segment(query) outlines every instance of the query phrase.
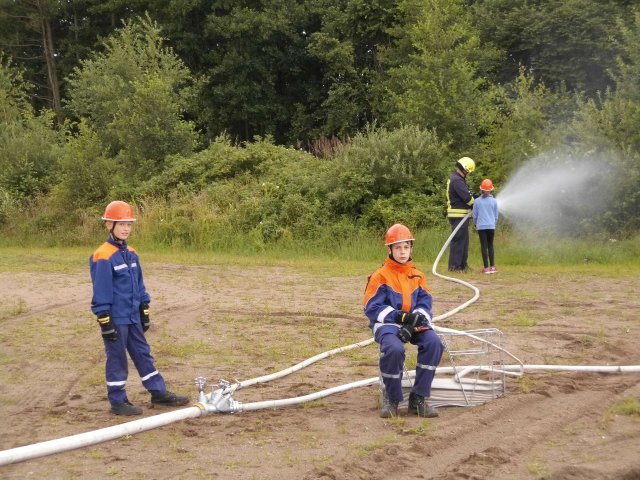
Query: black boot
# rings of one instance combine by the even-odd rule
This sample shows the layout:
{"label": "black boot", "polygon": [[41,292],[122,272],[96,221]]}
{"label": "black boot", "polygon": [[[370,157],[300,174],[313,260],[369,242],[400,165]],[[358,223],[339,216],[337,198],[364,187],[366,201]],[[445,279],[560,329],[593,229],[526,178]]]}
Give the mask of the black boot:
{"label": "black boot", "polygon": [[392,402],[388,397],[385,391],[383,391],[381,397],[382,405],[380,415],[381,418],[387,418],[394,417],[398,415],[398,402]]}
{"label": "black boot", "polygon": [[143,412],[141,408],[132,404],[127,400],[121,404],[113,405],[111,407],[111,411],[113,414],[125,416],[132,416],[139,415]]}
{"label": "black boot", "polygon": [[176,395],[176,394],[166,390],[163,394],[152,394],[151,400],[152,404],[166,406],[181,406],[187,404],[189,401],[188,397]]}
{"label": "black boot", "polygon": [[409,402],[408,407],[409,411],[415,412],[418,416],[427,418],[431,418],[438,417],[439,414],[436,408],[429,405],[425,397],[419,395],[411,392],[409,398]]}

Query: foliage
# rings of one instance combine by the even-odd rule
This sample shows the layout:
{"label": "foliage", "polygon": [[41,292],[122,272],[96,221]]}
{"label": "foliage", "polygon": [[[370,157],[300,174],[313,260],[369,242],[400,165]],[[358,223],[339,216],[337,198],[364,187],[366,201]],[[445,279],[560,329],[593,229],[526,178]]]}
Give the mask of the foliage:
{"label": "foliage", "polygon": [[22,117],[27,116],[31,113],[32,109],[29,103],[29,94],[30,86],[24,79],[22,70],[13,66],[10,58],[0,55],[0,103],[1,107],[0,114],[0,120],[4,124],[20,121]]}
{"label": "foliage", "polygon": [[628,2],[615,0],[594,1],[588,0],[542,0],[527,2],[514,2],[510,0],[482,0],[473,3],[474,12],[473,19],[484,45],[496,45],[508,52],[501,63],[495,64],[497,72],[496,82],[508,82],[516,76],[521,66],[534,73],[536,81],[543,82],[550,88],[557,88],[564,84],[571,91],[582,91],[591,96],[613,84],[606,71],[612,67],[615,60],[616,46],[611,40],[617,37],[616,17],[624,18],[628,16]]}
{"label": "foliage", "polygon": [[[64,150],[59,161],[60,168],[59,181],[53,189],[51,201],[60,210],[67,210],[70,214],[108,203],[109,197],[116,185],[124,183],[125,179],[111,158],[107,156],[106,147],[101,143],[97,134],[87,126],[85,122],[81,122],[78,127],[79,133],[74,136],[69,136]],[[73,216],[70,220],[78,220]]]}
{"label": "foliage", "polygon": [[159,27],[148,18],[142,18],[137,21],[125,23],[123,28],[104,42],[105,53],[95,53],[93,58],[82,61],[69,78],[69,95],[68,108],[79,118],[85,120],[87,126],[94,130],[101,143],[108,149],[108,153],[136,180],[146,179],[160,172],[163,168],[165,156],[172,154],[192,152],[196,144],[196,135],[193,124],[183,119],[184,108],[190,101],[192,80],[188,70],[169,48],[163,47],[163,39]]}
{"label": "foliage", "polygon": [[[359,229],[384,229],[390,221],[403,220],[416,227],[438,225],[443,215],[443,198],[439,180],[446,175],[446,148],[432,132],[412,127],[393,130],[370,128],[367,132],[357,136],[333,158],[318,159],[305,152],[274,145],[270,139],[261,139],[233,147],[228,138],[222,137],[198,154],[187,157],[172,157],[166,173],[149,181],[141,189],[145,192],[146,229],[155,242],[170,245],[189,245],[208,247],[229,243],[229,238],[247,237],[254,248],[263,249],[270,243],[305,240],[323,243],[327,239],[353,237]],[[227,233],[222,239],[219,234],[220,230]]]}
{"label": "foliage", "polygon": [[[148,220],[141,234],[163,245],[216,247],[232,241],[260,252],[275,244],[290,247],[300,241],[325,245],[333,238],[357,238],[360,232],[380,234],[391,222],[402,221],[414,228],[445,228],[443,189],[455,158],[466,154],[477,160],[477,177],[490,177],[500,185],[532,158],[570,151],[576,163],[597,160],[618,172],[615,185],[596,184],[592,191],[619,199],[614,209],[580,220],[581,230],[631,238],[640,228],[637,212],[640,207],[640,55],[640,14],[628,0],[445,1],[441,0],[279,0],[275,1],[135,0],[90,0],[63,2],[0,2],[0,51],[18,53],[19,70],[3,57],[0,65],[0,221],[6,234],[47,236],[62,243],[70,238],[88,238],[100,225],[96,219],[105,202],[117,198],[134,202]],[[46,87],[57,72],[65,107],[73,119],[57,123],[51,111],[33,108],[52,101]],[[45,63],[43,33],[50,32],[56,56]],[[10,24],[15,15],[22,15],[29,25]]]}
{"label": "foliage", "polygon": [[212,14],[208,15],[205,33],[208,42],[216,47],[209,50],[208,83],[203,91],[202,102],[207,106],[200,114],[208,130],[217,135],[228,129],[243,140],[248,140],[257,135],[274,136],[281,142],[285,139],[283,132],[304,95],[314,98],[316,88],[301,75],[304,66],[301,62],[307,37],[309,17],[308,3],[291,0],[282,0],[277,2],[245,1],[232,2],[220,1],[213,2]]}
{"label": "foliage", "polygon": [[[70,2],[42,1],[0,1],[0,49],[19,60],[34,88],[29,96],[36,109],[52,103],[51,78],[56,72],[63,98],[69,99],[67,79],[81,63],[106,47],[101,39],[108,38],[122,25],[146,14],[163,30],[163,40],[193,72],[193,76],[206,82],[197,110],[190,110],[208,140],[227,131],[233,139],[248,141],[256,135],[272,135],[277,143],[311,144],[320,136],[351,136],[373,120],[388,126],[391,105],[383,101],[387,94],[388,68],[411,64],[417,52],[410,40],[420,39],[414,29],[419,22],[436,25],[444,19],[443,14],[464,7],[442,33],[444,50],[454,47],[450,55],[453,64],[442,70],[461,74],[450,78],[452,92],[467,93],[464,64],[460,64],[460,50],[469,38],[477,38],[481,43],[467,60],[476,80],[504,86],[517,77],[520,65],[535,73],[535,80],[552,89],[564,84],[568,91],[584,91],[590,99],[614,84],[607,74],[619,52],[617,18],[630,18],[634,3],[627,0],[543,0],[516,2],[509,0],[478,0],[471,2],[348,0],[209,1],[205,0],[85,0]],[[43,25],[51,35],[55,64],[47,69]],[[460,34],[460,44],[450,44],[448,40]],[[448,58],[436,49],[435,61]],[[482,128],[486,118],[480,117],[473,120]]]}
{"label": "foliage", "polygon": [[396,28],[398,38],[397,47],[386,54],[387,62],[391,64],[387,86],[392,118],[397,123],[411,124],[435,129],[440,137],[450,142],[459,150],[463,150],[474,144],[495,115],[491,99],[491,91],[487,89],[486,81],[479,75],[479,66],[476,58],[490,53],[481,47],[478,33],[471,23],[471,10],[464,1],[434,0],[422,1],[404,0],[399,7],[410,20]]}
{"label": "foliage", "polygon": [[571,124],[570,134],[574,144],[583,151],[592,152],[610,160],[620,172],[611,188],[617,200],[614,211],[606,212],[599,224],[618,235],[638,231],[640,223],[637,213],[640,208],[640,133],[637,127],[640,122],[640,65],[636,62],[640,60],[637,50],[637,42],[640,37],[640,10],[638,10],[629,22],[620,22],[622,55],[617,58],[617,67],[611,73],[616,82],[616,91],[609,90],[598,100],[589,99],[582,103],[580,108]]}
{"label": "foliage", "polygon": [[373,120],[370,107],[378,73],[378,48],[388,40],[387,28],[395,19],[395,2],[354,0],[313,0],[302,2],[291,0],[280,0],[276,2],[255,1],[213,2],[213,11],[208,15],[205,31],[206,41],[213,46],[207,54],[207,85],[201,100],[206,106],[201,113],[201,119],[212,136],[227,130],[240,140],[250,140],[254,135],[271,136],[279,143],[306,145],[323,136],[339,136],[343,138],[354,133]]}
{"label": "foliage", "polygon": [[[329,208],[338,214],[345,214],[355,218],[362,217],[366,224],[380,228],[388,224],[389,209],[394,207],[405,207],[412,210],[420,210],[422,205],[430,204],[423,217],[413,225],[418,226],[434,224],[436,215],[427,215],[429,211],[434,214],[439,206],[443,206],[445,197],[442,192],[442,184],[449,166],[449,152],[446,145],[440,141],[434,131],[408,126],[393,130],[371,127],[366,131],[354,137],[351,142],[336,155],[337,171],[332,176],[327,200]],[[396,212],[396,217],[416,218],[414,214]],[[407,199],[418,199],[418,205],[407,205]]]}
{"label": "foliage", "polygon": [[144,194],[167,195],[178,188],[182,191],[193,191],[198,192],[205,189],[215,182],[226,179],[230,179],[243,173],[253,173],[260,162],[261,158],[249,154],[249,150],[233,146],[228,136],[221,135],[205,149],[195,154],[186,156],[180,155],[171,156],[167,158],[166,167],[162,174],[152,178],[142,186],[140,193]]}
{"label": "foliage", "polygon": [[18,208],[31,198],[48,192],[56,174],[56,158],[63,140],[63,134],[54,128],[54,114],[50,111],[44,111],[39,115],[34,114],[28,101],[29,86],[23,79],[22,72],[11,65],[10,61],[0,56],[0,142],[0,224],[14,208]]}
{"label": "foliage", "polygon": [[498,184],[504,183],[511,174],[528,160],[562,143],[564,130],[560,127],[577,110],[579,102],[577,98],[565,91],[551,91],[543,84],[536,84],[532,74],[521,68],[518,76],[514,82],[501,88],[496,88],[495,100],[501,113],[496,119],[481,142],[480,149],[478,171],[481,177],[490,177]]}

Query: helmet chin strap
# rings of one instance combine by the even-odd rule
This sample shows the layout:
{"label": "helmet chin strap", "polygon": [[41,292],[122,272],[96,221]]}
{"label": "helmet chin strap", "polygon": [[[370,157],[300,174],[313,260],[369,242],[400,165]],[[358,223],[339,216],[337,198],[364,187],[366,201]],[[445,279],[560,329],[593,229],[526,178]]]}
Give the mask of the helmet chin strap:
{"label": "helmet chin strap", "polygon": [[117,242],[119,243],[123,243],[125,239],[121,239],[116,236],[114,232],[117,221],[113,221],[113,224],[111,229],[110,230],[110,234],[113,239]]}

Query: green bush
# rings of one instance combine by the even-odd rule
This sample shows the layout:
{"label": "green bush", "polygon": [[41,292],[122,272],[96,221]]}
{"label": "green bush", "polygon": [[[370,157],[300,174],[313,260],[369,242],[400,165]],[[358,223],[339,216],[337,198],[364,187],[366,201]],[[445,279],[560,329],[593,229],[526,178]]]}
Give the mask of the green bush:
{"label": "green bush", "polygon": [[[438,139],[433,131],[410,126],[405,126],[395,130],[369,128],[365,133],[358,135],[336,155],[335,162],[329,181],[328,208],[338,215],[347,215],[353,218],[360,218],[363,225],[376,227],[389,224],[392,218],[406,218],[409,224],[428,225],[432,223],[445,202],[444,187],[451,163],[450,153],[446,145]],[[424,211],[424,216],[419,211]]]}
{"label": "green bush", "polygon": [[395,131],[369,129],[368,134],[357,138],[334,157],[320,159],[302,151],[274,145],[269,138],[234,147],[226,137],[219,138],[205,150],[194,155],[171,157],[165,173],[152,179],[144,185],[146,209],[154,212],[145,219],[154,241],[164,245],[211,245],[220,243],[212,240],[222,227],[229,238],[245,237],[250,248],[262,249],[271,244],[304,241],[320,245],[331,238],[352,236],[360,229],[384,229],[396,221],[403,221],[415,228],[437,225],[443,221],[444,196],[442,190],[448,161],[444,156],[447,147],[440,143],[432,132],[408,127]]}
{"label": "green bush", "polygon": [[53,116],[51,112],[47,112],[39,117],[29,117],[24,123],[11,125],[1,125],[0,132],[0,185],[20,201],[26,200],[47,192],[56,179],[57,159],[60,150],[62,135],[52,129]]}
{"label": "green bush", "polygon": [[252,172],[255,168],[255,159],[250,157],[244,149],[232,146],[229,138],[224,136],[218,138],[203,151],[190,155],[175,155],[167,157],[165,170],[142,185],[140,192],[144,195],[152,194],[157,195],[168,195],[178,187],[185,190],[196,192],[206,189],[213,183],[223,179],[231,178],[244,172]]}
{"label": "green bush", "polygon": [[395,223],[403,223],[414,228],[425,228],[442,225],[446,217],[445,211],[440,197],[430,196],[411,191],[395,194],[386,198],[378,198],[369,204],[362,218],[364,225],[382,228],[387,227]]}
{"label": "green bush", "polygon": [[59,181],[52,191],[51,202],[54,207],[60,210],[83,210],[96,206],[103,206],[111,201],[110,197],[116,185],[124,182],[122,174],[115,162],[107,156],[106,151],[97,134],[87,126],[85,122],[81,122],[78,126],[78,135],[70,136],[59,160]]}

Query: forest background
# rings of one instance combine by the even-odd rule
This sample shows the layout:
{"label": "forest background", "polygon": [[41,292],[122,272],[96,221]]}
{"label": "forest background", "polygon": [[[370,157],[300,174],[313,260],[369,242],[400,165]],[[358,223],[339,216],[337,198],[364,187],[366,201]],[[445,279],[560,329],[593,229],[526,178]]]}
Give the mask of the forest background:
{"label": "forest background", "polygon": [[342,242],[380,236],[387,226],[399,220],[420,231],[447,230],[445,186],[457,158],[470,155],[479,166],[468,182],[475,192],[482,178],[490,177],[499,188],[530,159],[565,163],[569,174],[594,161],[616,174],[580,193],[587,199],[614,198],[597,215],[587,206],[566,212],[566,233],[595,241],[616,239],[634,243],[640,229],[640,31],[640,9],[634,0],[263,0],[1,0],[0,5],[0,223],[3,244],[92,245],[103,228],[99,219],[106,203],[116,198],[134,203],[141,217],[136,238],[151,245],[253,251],[299,244],[330,251]]}

